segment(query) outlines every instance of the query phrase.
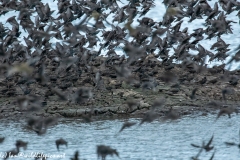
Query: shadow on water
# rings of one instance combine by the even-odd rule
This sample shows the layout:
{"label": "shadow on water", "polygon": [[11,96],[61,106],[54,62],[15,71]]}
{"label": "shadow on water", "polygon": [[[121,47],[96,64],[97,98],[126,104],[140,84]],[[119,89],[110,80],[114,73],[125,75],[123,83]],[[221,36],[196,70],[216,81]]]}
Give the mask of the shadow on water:
{"label": "shadow on water", "polygon": [[[80,153],[80,158],[91,160],[92,159],[97,159],[96,150],[96,145],[105,144],[117,149],[120,155],[121,159],[137,160],[144,159],[150,159],[148,160],[158,159],[177,160],[175,159],[184,160],[189,159],[197,154],[199,150],[189,145],[192,143],[201,145],[203,140],[208,141],[214,133],[213,145],[216,152],[214,159],[222,160],[223,159],[233,160],[237,159],[240,155],[239,149],[235,146],[229,147],[224,144],[225,141],[239,142],[239,134],[238,136],[240,116],[234,115],[230,120],[227,116],[221,117],[215,124],[214,121],[217,115],[210,115],[206,116],[186,116],[179,120],[162,122],[161,120],[155,121],[149,124],[145,123],[140,126],[136,125],[130,128],[125,129],[119,135],[118,133],[125,119],[105,120],[101,120],[83,124],[81,119],[68,119],[60,120],[57,126],[51,127],[45,135],[41,136],[36,135],[34,132],[28,130],[24,127],[25,121],[15,122],[5,122],[0,124],[1,136],[7,137],[1,145],[0,151],[2,155],[4,152],[14,148],[15,141],[20,139],[29,143],[28,147],[26,151],[22,150],[23,155],[29,155],[38,153],[42,153],[52,155],[63,155],[65,158],[51,158],[54,159],[70,159],[77,149]],[[68,149],[64,146],[60,146],[60,151],[58,152],[54,141],[62,137],[68,141]],[[200,156],[200,159],[209,159],[214,151],[213,149],[212,151],[208,152],[203,151]],[[130,119],[129,121],[140,123],[140,119]],[[108,160],[117,159],[116,157],[107,157]],[[16,159],[35,159],[33,158],[27,158],[19,157]]]}

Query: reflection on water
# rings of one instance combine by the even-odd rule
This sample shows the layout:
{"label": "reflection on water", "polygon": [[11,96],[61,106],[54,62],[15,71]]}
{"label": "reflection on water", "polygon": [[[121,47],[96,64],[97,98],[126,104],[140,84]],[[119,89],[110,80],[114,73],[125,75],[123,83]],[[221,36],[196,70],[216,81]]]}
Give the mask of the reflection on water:
{"label": "reflection on water", "polygon": [[[214,159],[221,160],[227,159],[230,160],[237,160],[240,156],[239,150],[236,146],[228,147],[223,143],[227,141],[239,142],[239,124],[240,116],[235,115],[230,119],[226,116],[222,117],[215,123],[213,123],[217,115],[208,115],[210,116],[190,117],[188,116],[173,122],[167,122],[155,121],[149,124],[144,124],[141,126],[136,125],[130,128],[125,129],[119,134],[117,134],[125,120],[109,120],[97,121],[90,123],[84,123],[79,119],[65,119],[60,121],[59,124],[49,129],[46,135],[38,136],[35,133],[24,128],[25,121],[17,122],[2,122],[0,125],[0,136],[6,137],[5,141],[0,146],[0,156],[6,151],[14,148],[15,141],[19,139],[29,142],[27,150],[22,152],[24,154],[29,155],[37,152],[52,155],[64,156],[64,158],[48,158],[51,159],[70,159],[77,149],[80,153],[80,158],[89,160],[93,159],[97,159],[96,150],[96,145],[105,144],[117,149],[120,155],[121,159],[128,160],[138,160],[142,159],[147,160],[159,159],[176,160],[186,160],[198,153],[198,148],[193,148],[190,144],[192,143],[201,145],[203,140],[208,141],[214,133],[213,145],[216,152]],[[59,153],[55,145],[55,140],[60,138],[62,137],[68,141],[68,148],[61,146]],[[214,151],[213,149],[212,151],[208,152],[203,151],[200,156],[200,159],[209,159]],[[139,123],[140,119],[132,119],[129,121],[134,121]],[[107,157],[108,160],[117,159],[117,157]],[[22,158],[18,157],[17,159],[34,159],[32,158]]]}

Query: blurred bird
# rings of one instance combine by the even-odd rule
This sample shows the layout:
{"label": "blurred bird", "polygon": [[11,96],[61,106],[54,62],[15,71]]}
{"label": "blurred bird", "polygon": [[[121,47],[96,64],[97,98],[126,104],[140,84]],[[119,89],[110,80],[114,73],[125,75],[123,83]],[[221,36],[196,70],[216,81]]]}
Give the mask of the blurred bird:
{"label": "blurred bird", "polygon": [[17,140],[15,144],[17,148],[21,148],[22,147],[25,151],[27,148],[28,142],[25,142],[21,140]]}
{"label": "blurred bird", "polygon": [[136,122],[125,122],[121,128],[119,132],[121,132],[125,129],[130,127],[136,124]]}
{"label": "blurred bird", "polygon": [[170,107],[169,111],[166,112],[164,117],[163,118],[164,121],[169,120],[175,120],[180,118],[179,114],[175,111],[171,108],[173,107]]}
{"label": "blurred bird", "polygon": [[190,97],[192,100],[195,99],[195,95],[197,90],[198,90],[198,88],[194,88],[192,91],[192,95],[191,93]]}
{"label": "blurred bird", "polygon": [[103,159],[101,160],[105,160],[107,155],[109,155],[113,156],[115,154],[118,158],[119,156],[119,154],[116,149],[113,149],[109,146],[101,145],[97,145],[97,153],[98,159],[100,157]]}
{"label": "blurred bird", "polygon": [[79,157],[79,152],[77,150],[74,155],[74,158],[70,158],[70,160],[80,160]]}
{"label": "blurred bird", "polygon": [[[240,150],[240,143],[238,144],[234,142],[226,142],[224,143],[228,146],[237,146]],[[240,141],[240,129],[239,131],[239,143]]]}
{"label": "blurred bird", "polygon": [[65,145],[67,147],[68,142],[61,138],[59,139],[58,139],[55,141],[58,152],[59,150],[59,146],[61,145]]}
{"label": "blurred bird", "polygon": [[16,73],[22,73],[24,77],[25,76],[30,76],[32,74],[33,70],[33,68],[26,63],[21,63],[19,64],[14,66],[10,68],[9,68],[8,72],[8,76],[12,75]]}
{"label": "blurred bird", "polygon": [[5,138],[6,137],[0,137],[0,144],[4,142]]}
{"label": "blurred bird", "polygon": [[217,116],[216,120],[221,116],[225,114],[227,114],[230,119],[231,117],[231,115],[234,111],[237,115],[238,113],[238,109],[234,107],[230,106],[229,107],[225,107],[221,109],[220,110]]}
{"label": "blurred bird", "polygon": [[146,122],[149,123],[150,123],[159,117],[159,115],[155,112],[151,110],[152,111],[147,112],[143,118],[142,119],[139,125],[141,125]]}
{"label": "blurred bird", "polygon": [[229,88],[226,88],[222,89],[222,96],[224,101],[226,102],[226,94],[233,94],[235,92],[234,89]]}
{"label": "blurred bird", "polygon": [[214,147],[215,146],[210,146],[213,140],[214,136],[213,135],[206,145],[205,145],[204,141],[202,145],[202,146],[197,145],[193,144],[190,144],[194,147],[199,148],[203,148],[206,152],[211,151]]}

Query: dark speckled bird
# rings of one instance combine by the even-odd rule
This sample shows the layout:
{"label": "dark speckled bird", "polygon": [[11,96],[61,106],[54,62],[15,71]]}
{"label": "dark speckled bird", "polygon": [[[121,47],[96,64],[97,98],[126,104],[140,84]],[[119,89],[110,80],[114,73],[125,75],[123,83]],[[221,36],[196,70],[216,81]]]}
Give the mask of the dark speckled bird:
{"label": "dark speckled bird", "polygon": [[115,156],[119,157],[119,154],[116,149],[113,149],[109,146],[101,145],[97,145],[97,155],[99,159],[101,156],[102,160],[106,160],[106,156],[109,155],[114,156],[112,155],[117,155]]}
{"label": "dark speckled bird", "polygon": [[61,145],[65,145],[67,148],[68,142],[62,138],[61,138],[59,139],[58,139],[55,141],[58,152],[59,150],[59,146]]}
{"label": "dark speckled bird", "polygon": [[17,148],[21,148],[22,147],[25,151],[27,148],[28,142],[25,142],[21,140],[17,140],[15,144]]}

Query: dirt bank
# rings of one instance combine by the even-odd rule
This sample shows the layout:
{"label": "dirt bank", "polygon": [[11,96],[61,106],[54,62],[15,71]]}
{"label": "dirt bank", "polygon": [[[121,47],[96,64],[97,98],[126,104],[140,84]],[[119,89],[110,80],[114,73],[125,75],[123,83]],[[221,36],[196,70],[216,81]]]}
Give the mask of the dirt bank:
{"label": "dirt bank", "polygon": [[[110,66],[106,65],[106,60],[102,61],[95,61],[96,63],[89,68],[81,70],[81,74],[77,75],[76,66],[71,67],[68,71],[60,73],[53,65],[47,65],[45,73],[48,81],[44,84],[40,81],[36,80],[36,73],[33,72],[33,78],[25,78],[19,74],[15,74],[9,77],[2,77],[0,83],[1,89],[0,106],[0,118],[7,118],[27,117],[32,115],[43,116],[72,117],[85,117],[90,115],[95,118],[102,117],[140,117],[149,110],[156,99],[163,99],[164,105],[157,108],[158,115],[163,115],[171,107],[181,115],[191,114],[200,112],[204,114],[214,111],[226,106],[233,106],[238,107],[240,95],[240,87],[238,83],[238,78],[240,71],[226,71],[221,67],[214,67],[214,69],[185,67],[187,65],[179,65],[173,64],[173,68],[169,69],[162,65],[162,63],[153,57],[148,57],[142,61],[125,67],[126,71],[118,71],[122,68],[116,63]],[[91,95],[86,97],[82,96],[82,101],[76,101],[76,94],[81,88]],[[129,76],[121,76],[119,72],[125,73],[129,71]],[[61,93],[62,97],[53,91],[54,88]],[[103,69],[99,70],[100,66]],[[193,90],[197,91],[194,94]]]}

